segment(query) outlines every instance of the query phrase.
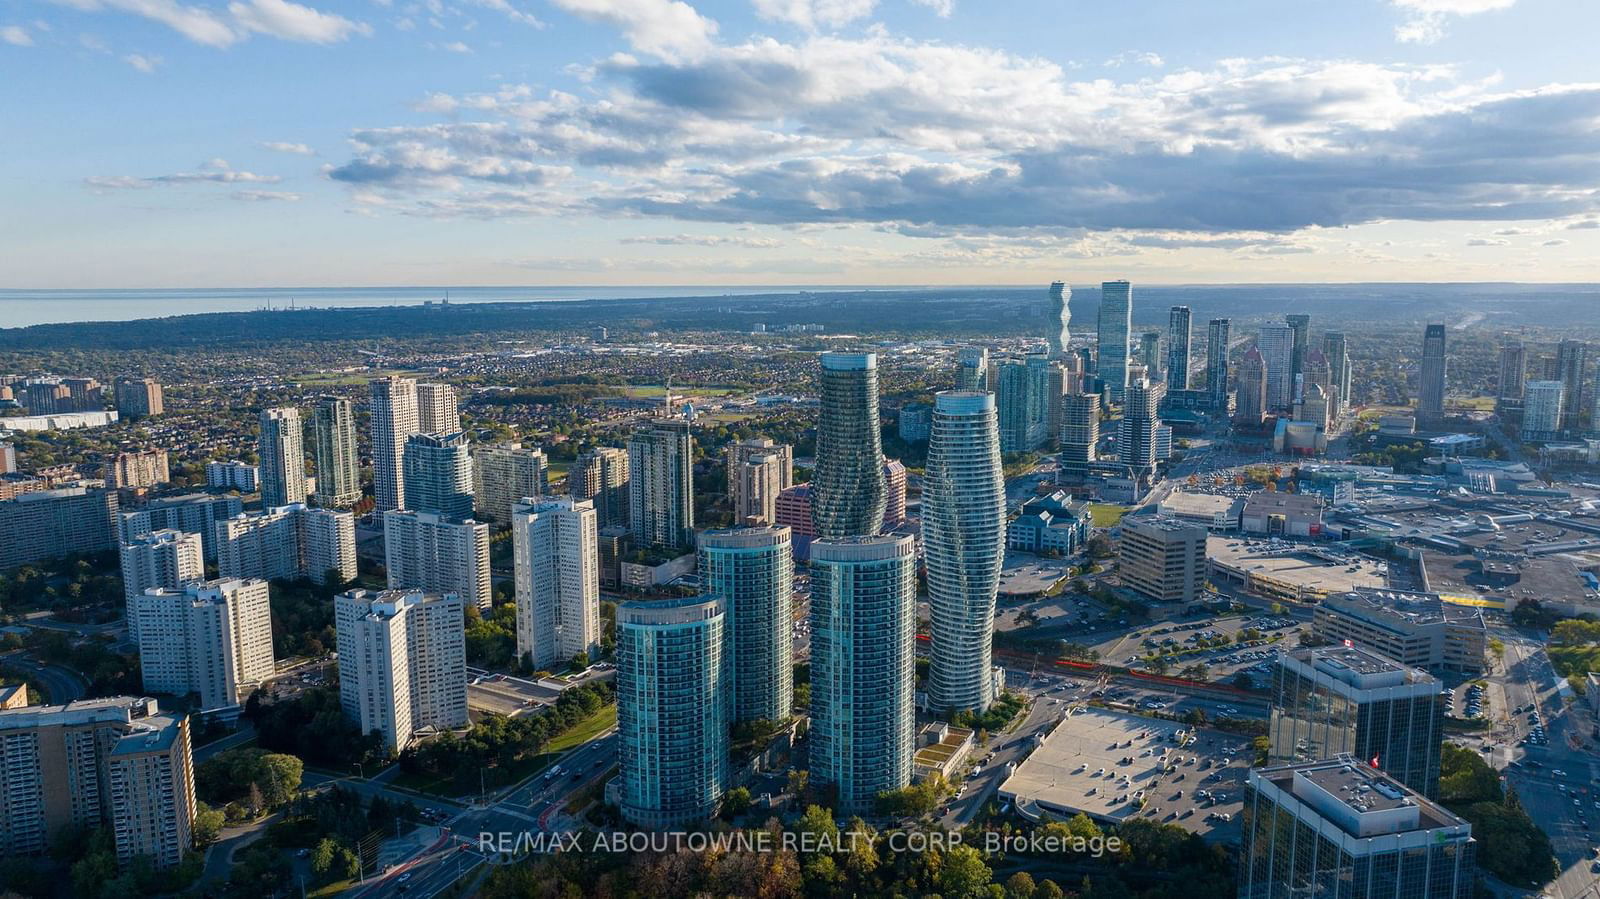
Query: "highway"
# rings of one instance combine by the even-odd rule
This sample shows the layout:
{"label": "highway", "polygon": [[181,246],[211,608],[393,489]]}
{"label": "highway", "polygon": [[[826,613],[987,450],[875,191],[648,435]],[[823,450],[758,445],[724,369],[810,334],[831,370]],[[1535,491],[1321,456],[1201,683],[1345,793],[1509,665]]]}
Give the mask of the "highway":
{"label": "highway", "polygon": [[33,678],[45,692],[45,701],[50,704],[63,704],[82,698],[88,689],[88,683],[81,675],[70,669],[59,666],[39,663],[19,652],[14,652],[4,656],[4,664],[24,672]]}

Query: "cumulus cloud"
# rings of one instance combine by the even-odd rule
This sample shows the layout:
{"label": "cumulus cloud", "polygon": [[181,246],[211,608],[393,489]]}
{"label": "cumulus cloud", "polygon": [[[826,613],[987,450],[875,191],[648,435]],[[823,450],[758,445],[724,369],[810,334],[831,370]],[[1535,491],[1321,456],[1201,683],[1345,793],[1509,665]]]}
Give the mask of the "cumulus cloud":
{"label": "cumulus cloud", "polygon": [[7,44],[20,47],[26,47],[33,46],[34,42],[27,30],[21,26],[9,25],[0,28],[0,40]]}
{"label": "cumulus cloud", "polygon": [[59,4],[88,12],[113,11],[136,15],[167,26],[195,43],[220,48],[230,47],[256,33],[292,41],[325,44],[340,42],[356,34],[371,34],[371,26],[285,0],[238,0],[228,4],[226,15],[207,7],[186,5],[174,0],[53,0]]}
{"label": "cumulus cloud", "polygon": [[131,53],[122,57],[123,61],[138,71],[145,74],[153,74],[162,62],[162,58],[158,56],[135,53]]}
{"label": "cumulus cloud", "polygon": [[1589,230],[1600,229],[1600,220],[1590,219],[1570,223],[1566,227],[1567,230]]}
{"label": "cumulus cloud", "polygon": [[1395,28],[1395,38],[1401,42],[1427,44],[1436,42],[1444,37],[1449,17],[1471,16],[1487,12],[1506,10],[1515,5],[1516,0],[1391,0],[1392,4],[1406,13],[1408,17]]}
{"label": "cumulus cloud", "polygon": [[711,51],[718,27],[716,22],[702,16],[691,6],[681,0],[550,0],[555,6],[576,16],[616,27],[636,50],[663,59],[697,58]]}
{"label": "cumulus cloud", "polygon": [[269,141],[262,142],[260,146],[265,149],[286,154],[311,156],[316,153],[308,144],[293,142]]}
{"label": "cumulus cloud", "polygon": [[209,183],[224,184],[273,184],[282,180],[279,176],[258,174],[234,169],[225,160],[218,158],[209,161],[197,170],[156,176],[140,177],[122,175],[110,176],[92,176],[84,179],[87,186],[101,190],[145,189],[162,186]]}
{"label": "cumulus cloud", "polygon": [[820,27],[839,27],[871,15],[876,5],[876,0],[754,0],[754,6],[758,15],[766,19],[788,22],[803,28],[812,29]]}
{"label": "cumulus cloud", "polygon": [[1497,247],[1508,246],[1510,242],[1502,239],[1488,238],[1472,238],[1467,240],[1467,246],[1472,247]]}
{"label": "cumulus cloud", "polygon": [[933,11],[936,15],[942,18],[947,18],[953,14],[955,4],[954,0],[911,0],[917,5],[926,7]]}

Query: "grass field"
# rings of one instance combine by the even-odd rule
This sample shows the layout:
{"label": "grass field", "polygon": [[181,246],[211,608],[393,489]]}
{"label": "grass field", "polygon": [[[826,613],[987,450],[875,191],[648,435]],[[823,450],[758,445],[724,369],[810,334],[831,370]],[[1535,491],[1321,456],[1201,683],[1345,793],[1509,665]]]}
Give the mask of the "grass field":
{"label": "grass field", "polygon": [[1119,505],[1103,503],[1090,503],[1089,507],[1092,518],[1092,522],[1095,527],[1106,528],[1112,527],[1119,523],[1126,513],[1128,509]]}
{"label": "grass field", "polygon": [[1577,675],[1580,679],[1589,672],[1600,670],[1600,645],[1581,645],[1577,646],[1548,646],[1547,651],[1553,668],[1562,676]]}
{"label": "grass field", "polygon": [[557,737],[548,744],[544,754],[563,752],[592,739],[601,733],[615,726],[617,722],[617,705],[611,702],[591,716]]}

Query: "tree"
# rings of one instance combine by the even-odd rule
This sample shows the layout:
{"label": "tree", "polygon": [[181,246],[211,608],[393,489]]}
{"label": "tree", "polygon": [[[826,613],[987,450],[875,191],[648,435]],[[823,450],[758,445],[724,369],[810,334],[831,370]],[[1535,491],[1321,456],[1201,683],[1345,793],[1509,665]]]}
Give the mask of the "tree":
{"label": "tree", "polygon": [[1039,883],[1034,894],[1034,899],[1064,899],[1064,895],[1061,889],[1053,880],[1045,879]]}
{"label": "tree", "polygon": [[819,805],[809,805],[795,826],[796,833],[810,834],[812,846],[839,846],[839,833],[837,825],[829,811]]}
{"label": "tree", "polygon": [[992,879],[992,873],[977,850],[971,846],[957,845],[944,854],[937,881],[941,895],[947,899],[980,899],[989,895],[988,887]]}
{"label": "tree", "polygon": [[728,791],[724,798],[722,812],[724,816],[730,819],[742,814],[749,809],[752,803],[751,793],[748,787],[740,786]]}
{"label": "tree", "polygon": [[577,672],[588,668],[590,663],[589,654],[585,651],[579,651],[571,660],[570,667]]}
{"label": "tree", "polygon": [[789,771],[785,791],[794,796],[800,796],[805,793],[808,785],[808,771],[801,769]]}
{"label": "tree", "polygon": [[313,873],[323,879],[333,867],[339,846],[331,837],[325,837],[313,849],[310,858],[310,867]]}
{"label": "tree", "polygon": [[216,841],[225,822],[225,817],[222,811],[204,803],[197,803],[195,816],[192,823],[191,830],[197,848],[204,848],[212,844]]}
{"label": "tree", "polygon": [[1006,880],[1005,887],[1009,899],[1034,899],[1037,888],[1033,879],[1026,871],[1019,871]]}

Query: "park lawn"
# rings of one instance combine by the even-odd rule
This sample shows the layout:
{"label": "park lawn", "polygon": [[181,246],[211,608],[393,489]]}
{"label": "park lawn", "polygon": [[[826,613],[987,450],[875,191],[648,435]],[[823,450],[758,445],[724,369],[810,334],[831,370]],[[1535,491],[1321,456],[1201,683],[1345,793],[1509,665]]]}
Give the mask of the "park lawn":
{"label": "park lawn", "polygon": [[[503,769],[506,776],[503,783],[513,784],[539,773],[555,763],[561,754],[595,737],[616,725],[618,707],[613,702],[546,744],[545,750],[534,756],[519,759]],[[450,776],[434,776],[423,773],[401,771],[392,783],[396,786],[445,797],[457,797],[475,795],[480,787],[475,778],[469,778],[469,782],[462,783]]]}
{"label": "park lawn", "polygon": [[1090,503],[1089,508],[1091,513],[1093,526],[1101,528],[1109,528],[1117,525],[1127,512],[1126,508],[1119,505],[1103,503]]}
{"label": "park lawn", "polygon": [[616,726],[618,706],[614,703],[609,703],[588,718],[554,738],[546,747],[543,755],[563,752],[595,738],[605,731]]}
{"label": "park lawn", "polygon": [[306,892],[307,899],[320,899],[320,897],[334,897],[357,885],[358,881],[354,878],[331,883]]}
{"label": "park lawn", "polygon": [[1562,676],[1575,676],[1581,680],[1588,672],[1600,670],[1600,645],[1591,644],[1572,646],[1548,646],[1547,651],[1553,668]]}

